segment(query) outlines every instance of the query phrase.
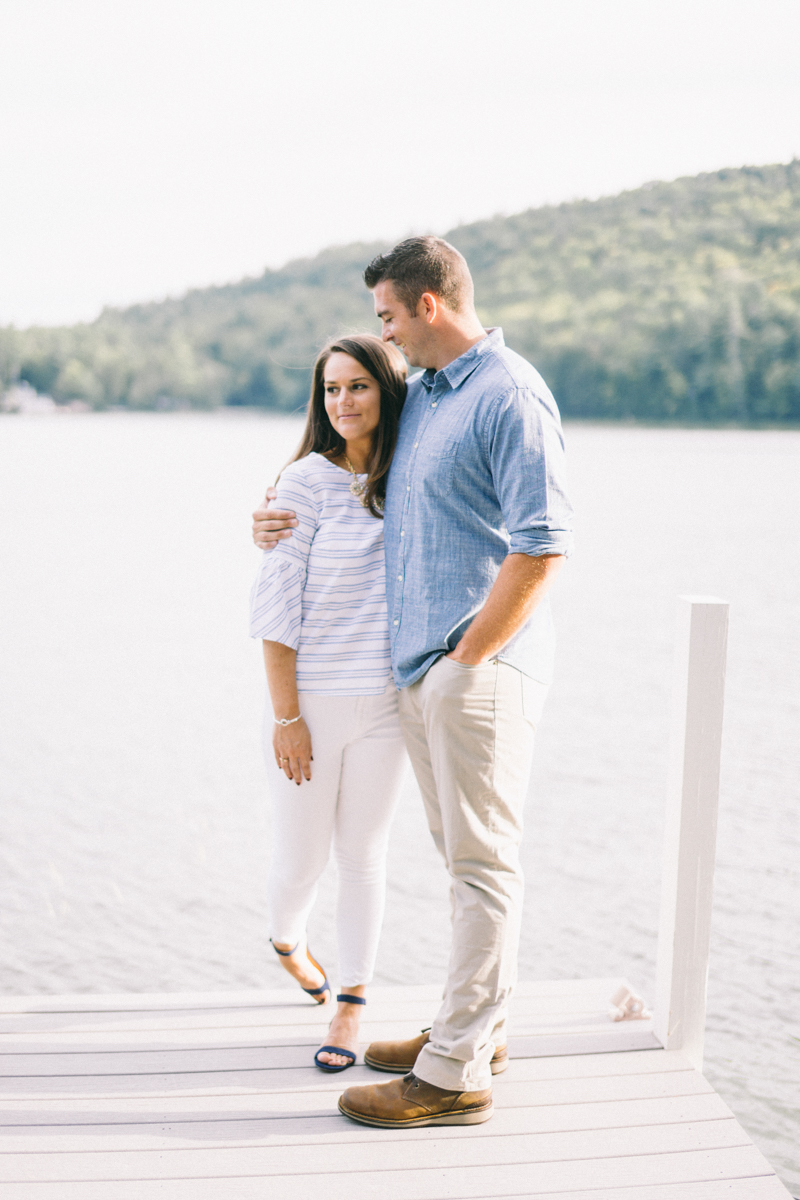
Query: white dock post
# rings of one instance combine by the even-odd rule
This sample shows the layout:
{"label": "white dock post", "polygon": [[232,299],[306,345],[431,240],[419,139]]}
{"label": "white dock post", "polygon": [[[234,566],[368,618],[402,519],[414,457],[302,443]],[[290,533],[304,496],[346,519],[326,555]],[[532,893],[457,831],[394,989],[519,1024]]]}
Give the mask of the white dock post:
{"label": "white dock post", "polygon": [[678,609],[660,925],[659,932],[654,1032],[667,1050],[680,1050],[696,1070],[702,1070],[719,788],[720,758],[729,604],[714,597],[684,596],[678,598]]}

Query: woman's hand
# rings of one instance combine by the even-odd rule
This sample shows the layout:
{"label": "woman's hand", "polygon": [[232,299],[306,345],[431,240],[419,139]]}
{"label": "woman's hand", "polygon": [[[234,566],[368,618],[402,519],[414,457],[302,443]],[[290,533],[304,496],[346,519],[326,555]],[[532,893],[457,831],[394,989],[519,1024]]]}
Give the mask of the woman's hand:
{"label": "woman's hand", "polygon": [[311,780],[312,745],[310,732],[302,716],[300,720],[286,726],[275,725],[273,736],[273,746],[278,768],[284,771],[288,779],[294,780],[299,787],[303,779]]}
{"label": "woman's hand", "polygon": [[286,725],[274,724],[273,747],[278,767],[299,786],[303,779],[311,780],[312,749],[310,732],[303,718],[291,720],[300,710],[296,676],[296,651],[281,643],[263,640],[264,658],[273,712],[278,718],[285,718],[291,722]]}

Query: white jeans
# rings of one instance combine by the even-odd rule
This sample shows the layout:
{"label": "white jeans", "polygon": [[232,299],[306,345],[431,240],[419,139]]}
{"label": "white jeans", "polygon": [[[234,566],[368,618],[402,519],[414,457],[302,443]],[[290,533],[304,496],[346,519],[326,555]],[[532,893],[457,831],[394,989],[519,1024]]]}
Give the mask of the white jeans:
{"label": "white jeans", "polygon": [[534,730],[548,689],[508,665],[494,660],[471,668],[442,656],[418,682],[401,691],[400,713],[407,746],[423,798],[430,830],[451,877],[452,945],[443,1002],[413,1072],[432,1085],[454,1091],[480,1090],[491,1086],[490,1060],[497,1042],[504,1042],[507,1008],[516,977],[523,880],[519,859],[524,804],[532,756]]}
{"label": "white jeans", "polygon": [[272,802],[273,834],[268,894],[272,940],[293,945],[305,938],[307,921],[316,897],[318,881],[334,848],[339,876],[337,923],[341,988],[346,989],[371,982],[385,906],[386,853],[390,826],[407,761],[398,715],[398,694],[392,682],[383,695],[349,697],[300,693],[300,708],[312,735],[312,779],[298,786],[277,769],[272,747],[273,715],[268,702],[264,730],[264,747]]}

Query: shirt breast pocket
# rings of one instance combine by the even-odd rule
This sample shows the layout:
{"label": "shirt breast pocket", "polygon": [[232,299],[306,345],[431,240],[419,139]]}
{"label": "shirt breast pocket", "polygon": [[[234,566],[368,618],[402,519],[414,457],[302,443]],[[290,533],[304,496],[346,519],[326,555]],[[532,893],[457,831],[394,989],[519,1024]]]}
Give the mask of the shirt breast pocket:
{"label": "shirt breast pocket", "polygon": [[459,442],[454,441],[435,448],[435,474],[437,489],[444,493],[448,493],[452,491],[455,485]]}

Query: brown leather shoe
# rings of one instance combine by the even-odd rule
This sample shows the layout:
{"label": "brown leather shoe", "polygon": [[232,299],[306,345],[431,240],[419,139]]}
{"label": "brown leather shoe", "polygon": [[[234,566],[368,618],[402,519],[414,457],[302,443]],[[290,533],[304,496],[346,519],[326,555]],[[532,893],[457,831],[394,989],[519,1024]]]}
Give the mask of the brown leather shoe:
{"label": "brown leather shoe", "polygon": [[458,1092],[441,1089],[422,1081],[411,1073],[400,1079],[377,1085],[349,1087],[339,1099],[338,1108],[344,1115],[360,1123],[385,1128],[406,1128],[430,1125],[465,1125],[482,1123],[490,1119],[493,1113],[491,1088],[480,1091]]}
{"label": "brown leather shoe", "polygon": [[[418,1055],[422,1048],[429,1040],[430,1030],[423,1030],[421,1034],[415,1038],[397,1042],[372,1042],[364,1055],[364,1062],[375,1069],[389,1072],[406,1074],[412,1071]],[[509,1062],[507,1047],[505,1045],[496,1048],[490,1064],[492,1075],[500,1074],[507,1069]]]}

